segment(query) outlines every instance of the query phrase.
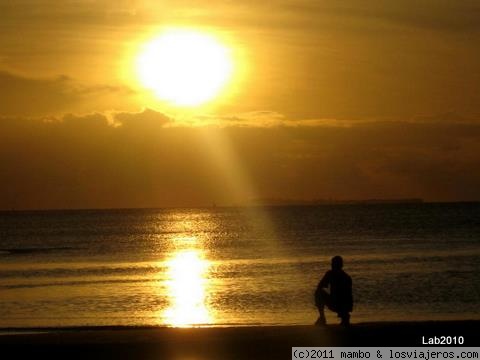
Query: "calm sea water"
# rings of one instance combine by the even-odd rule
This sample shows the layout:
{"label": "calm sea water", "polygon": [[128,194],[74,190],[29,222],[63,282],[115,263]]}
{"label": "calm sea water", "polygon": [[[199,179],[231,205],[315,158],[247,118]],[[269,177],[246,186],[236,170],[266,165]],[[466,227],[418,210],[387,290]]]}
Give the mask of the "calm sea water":
{"label": "calm sea water", "polygon": [[[345,259],[345,269],[353,278],[355,303],[352,321],[451,319],[479,319],[480,280],[480,204],[420,204],[351,205],[307,207],[241,208],[16,212],[0,212],[0,327],[103,325],[162,325],[185,326],[192,325],[312,324],[316,318],[312,295],[318,280],[329,267],[329,258],[340,253]],[[329,321],[336,322],[335,317],[330,314]]]}

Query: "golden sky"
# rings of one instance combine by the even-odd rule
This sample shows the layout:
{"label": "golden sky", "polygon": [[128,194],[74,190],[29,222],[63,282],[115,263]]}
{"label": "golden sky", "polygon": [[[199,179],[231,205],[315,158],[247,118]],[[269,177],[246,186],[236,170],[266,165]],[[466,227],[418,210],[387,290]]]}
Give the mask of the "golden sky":
{"label": "golden sky", "polygon": [[[480,200],[480,20],[480,3],[475,0],[366,0],[188,1],[106,1],[0,0],[0,208],[50,208],[192,206],[241,203],[253,198],[309,199],[324,198],[349,199],[418,197],[433,201],[454,200]],[[186,28],[216,37],[234,57],[234,77],[217,97],[202,107],[178,108],[158,99],[140,83],[133,67],[143,45],[168,28]]]}

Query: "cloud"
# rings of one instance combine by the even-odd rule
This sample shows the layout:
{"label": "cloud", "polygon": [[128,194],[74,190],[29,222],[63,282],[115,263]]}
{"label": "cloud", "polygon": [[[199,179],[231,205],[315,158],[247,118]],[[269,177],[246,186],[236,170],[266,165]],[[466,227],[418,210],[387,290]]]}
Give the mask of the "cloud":
{"label": "cloud", "polygon": [[462,123],[466,124],[473,123],[477,123],[479,120],[472,117],[468,117],[453,111],[452,111],[431,115],[417,115],[412,118],[412,122],[419,123],[425,123],[423,122],[432,123]]}
{"label": "cloud", "polygon": [[357,1],[347,0],[330,0],[318,2],[314,2],[307,0],[282,0],[263,6],[275,8],[278,18],[304,20],[303,27],[321,27],[328,18],[342,20],[338,26],[351,27],[353,26],[363,30],[371,30],[375,27],[394,25],[408,28],[427,29],[448,32],[476,32],[480,31],[480,26],[477,20],[480,12],[480,6],[476,0],[445,0],[440,2],[435,0],[406,0],[398,2],[389,2],[374,0]]}
{"label": "cloud", "polygon": [[219,116],[213,115],[200,115],[189,118],[183,119],[176,123],[188,126],[215,126],[224,127],[228,126],[249,127],[273,127],[281,125],[285,119],[284,115],[274,111],[254,111],[250,112],[247,112],[235,114]]}
{"label": "cloud", "polygon": [[170,117],[160,112],[147,108],[140,112],[117,112],[112,114],[113,124],[116,126],[121,126],[128,127],[137,126],[141,123],[141,126],[156,127],[160,126],[161,127],[168,124],[172,124],[174,120]]}
{"label": "cloud", "polygon": [[76,96],[69,78],[62,76],[52,79],[34,79],[20,76],[5,72],[0,72],[0,82],[3,86],[0,86],[0,106],[3,115],[16,115],[39,114],[66,109],[77,100]]}
{"label": "cloud", "polygon": [[[232,192],[230,172],[212,154],[235,154],[225,159],[230,168],[242,169],[255,191],[253,198],[297,198],[301,199],[330,198],[343,199],[419,197],[429,200],[480,200],[480,122],[432,121],[352,121],[348,123],[331,121],[314,123],[310,120],[299,121],[294,125],[284,126],[285,119],[275,126],[237,126],[245,120],[232,117],[234,126],[189,126],[177,123],[169,116],[151,109],[138,112],[96,113],[84,115],[71,114],[56,118],[2,118],[0,122],[0,208],[75,208],[108,207],[194,206],[237,203],[244,200]],[[257,119],[268,115],[263,112],[252,116]]]}
{"label": "cloud", "polygon": [[[6,2],[0,2],[0,14],[4,25],[15,25],[32,26],[48,23],[49,26],[62,25],[76,26],[80,25],[84,26],[89,25],[104,26],[121,25],[141,21],[139,11],[137,11],[137,6],[128,0],[119,0],[114,5],[108,1],[87,1],[83,2],[73,1],[64,1],[60,3],[54,0],[18,0],[13,4]],[[140,3],[138,9],[141,9]]]}
{"label": "cloud", "polygon": [[[89,102],[94,109],[98,104],[99,100],[111,95],[124,96],[132,95],[133,91],[128,88],[120,86],[98,85],[89,86],[81,84],[69,77],[63,75],[53,78],[32,78],[4,71],[0,71],[0,107],[2,116],[34,116],[64,113],[67,111],[72,111],[83,106]],[[108,106],[108,102],[102,106],[104,107]]]}

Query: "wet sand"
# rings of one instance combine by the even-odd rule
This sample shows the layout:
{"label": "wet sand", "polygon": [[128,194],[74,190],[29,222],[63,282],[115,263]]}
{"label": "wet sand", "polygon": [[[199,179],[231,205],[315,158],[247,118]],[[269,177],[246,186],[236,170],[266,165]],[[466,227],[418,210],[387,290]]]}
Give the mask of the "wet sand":
{"label": "wet sand", "polygon": [[466,339],[464,346],[480,346],[480,321],[433,321],[431,322],[386,322],[353,324],[350,328],[344,328],[337,325],[328,325],[324,327],[306,326],[269,326],[205,328],[103,327],[92,327],[49,329],[0,329],[0,347],[2,354],[9,354],[8,358],[27,358],[70,359],[74,358],[95,359],[291,359],[291,347],[296,346],[410,346],[415,347],[422,346],[422,337],[437,336],[462,336]]}

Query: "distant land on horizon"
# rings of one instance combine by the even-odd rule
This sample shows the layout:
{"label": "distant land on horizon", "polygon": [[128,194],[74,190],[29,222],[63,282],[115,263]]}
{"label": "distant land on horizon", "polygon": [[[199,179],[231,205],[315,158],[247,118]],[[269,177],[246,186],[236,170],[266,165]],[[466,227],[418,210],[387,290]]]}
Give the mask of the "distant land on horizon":
{"label": "distant land on horizon", "polygon": [[258,199],[253,199],[246,205],[265,206],[278,206],[301,205],[309,206],[322,205],[351,204],[413,204],[424,203],[424,200],[420,198],[408,198],[386,199],[379,198],[365,199],[356,199],[358,200],[350,199],[343,200],[335,199],[315,199],[311,200],[293,199],[262,198]]}

